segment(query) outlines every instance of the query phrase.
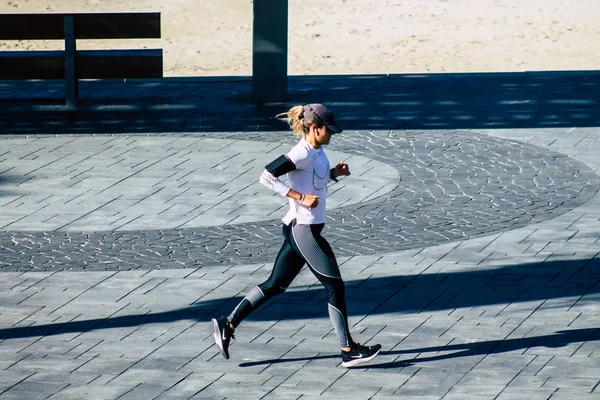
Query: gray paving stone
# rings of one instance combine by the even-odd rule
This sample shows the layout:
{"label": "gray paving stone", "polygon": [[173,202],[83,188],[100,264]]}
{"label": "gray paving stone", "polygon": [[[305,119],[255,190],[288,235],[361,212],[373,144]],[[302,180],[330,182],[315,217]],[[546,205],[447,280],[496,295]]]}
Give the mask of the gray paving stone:
{"label": "gray paving stone", "polygon": [[[126,227],[128,224],[131,228],[136,229],[141,228],[144,224],[149,223],[154,224],[155,219],[146,217],[143,213],[138,212],[130,215],[122,215],[116,214],[115,219],[111,223],[114,229],[116,224],[120,227]],[[425,240],[425,244],[429,241],[438,241],[451,239],[457,235],[451,231],[439,231],[439,223],[435,223],[432,225],[434,230],[431,232],[428,231],[430,230],[420,231],[419,236],[419,240]],[[63,227],[72,226],[70,228],[91,230],[91,227],[100,222],[94,222],[92,215],[75,220],[67,221],[63,224]],[[402,180],[409,189],[413,187],[418,190],[412,190],[413,195],[420,201],[424,201],[427,197],[431,197],[433,194],[430,189],[418,189],[418,187],[411,184],[409,177],[403,176]],[[231,223],[232,220],[224,221],[229,218],[228,214],[233,210],[239,209],[244,210],[244,207],[240,207],[239,205],[228,208],[222,209],[219,207],[224,207],[224,205],[219,205],[213,208],[215,212],[220,212],[221,216],[216,221],[213,217],[212,223],[218,224],[219,223]],[[385,248],[386,244],[384,242],[378,243],[372,240],[371,244],[364,246],[361,244],[355,244],[354,248],[360,250],[362,253],[367,252],[373,252],[379,250],[377,249]],[[211,219],[203,215],[197,216],[192,216],[185,221],[179,219],[171,222],[171,226],[177,223],[181,226],[189,226],[190,221],[197,221],[192,223],[195,224],[202,220],[211,221]],[[375,213],[376,208],[368,208],[363,210],[367,212],[364,215],[363,212],[359,207],[357,216],[360,220],[364,220],[365,217],[370,218],[370,215]],[[38,260],[34,260],[35,264],[42,263],[39,265],[52,265],[55,259],[50,259],[46,260],[40,259]],[[154,211],[152,211],[152,206],[145,206],[141,207],[148,211],[145,212],[155,213],[164,211],[166,208],[162,206]],[[390,214],[394,215],[397,213],[390,206],[389,204],[385,204],[383,208],[386,211],[382,211],[387,215]],[[361,195],[359,190],[353,190],[352,192],[356,199],[360,201],[365,197]],[[467,218],[471,218],[475,217],[474,221],[479,221],[483,222],[482,218],[485,214],[478,215],[478,211],[477,213]],[[117,201],[113,194],[113,197],[107,196],[111,198],[107,200],[111,203],[100,203],[100,205],[107,204],[105,207],[109,207],[115,202],[113,201]],[[378,153],[378,157],[384,156],[381,160],[388,162],[391,161],[389,157],[380,151]],[[419,185],[427,184],[430,181],[423,179],[417,178],[414,183],[419,182]],[[417,150],[415,151],[420,151],[420,145],[418,141],[412,142],[412,146]],[[479,235],[483,233],[483,232],[477,229],[471,231],[470,235]],[[442,191],[436,194],[439,197],[444,198],[448,193]],[[432,182],[444,182],[438,179],[442,178],[446,179],[446,177],[439,176],[441,177],[433,178]],[[421,169],[426,173],[430,173],[434,170],[426,167]],[[396,138],[388,135],[387,142],[392,143]],[[542,205],[533,204],[533,210],[539,210]],[[368,191],[370,192],[369,196],[379,196],[376,191]],[[340,239],[333,237],[331,237],[332,243],[336,244]],[[407,236],[403,238],[401,242],[408,239],[411,235],[411,232],[407,232]],[[243,254],[238,247],[231,247],[230,248],[239,252]],[[340,247],[340,251],[346,251],[350,250],[350,248]],[[427,202],[419,205],[419,202],[415,203],[421,207],[426,206]],[[149,182],[151,183],[146,182],[146,186],[152,184],[156,184],[155,181]],[[438,190],[438,186],[434,185],[427,185]],[[94,181],[102,185],[101,180],[94,179]],[[498,190],[493,187],[495,186],[490,186],[490,190]],[[460,178],[460,170],[455,177]],[[448,224],[452,224],[452,219],[448,219]],[[430,153],[429,158],[433,155],[437,155],[437,153]],[[276,212],[274,208],[269,214]],[[492,225],[488,225],[491,229],[495,229]],[[105,239],[101,242],[106,244],[107,240]],[[422,223],[432,223],[426,220]],[[111,182],[106,182],[105,184],[111,185]],[[383,193],[390,189],[383,189]],[[391,193],[398,190],[396,187]],[[138,226],[130,224],[139,224],[143,224]],[[477,144],[472,147],[477,149]],[[349,146],[347,151],[352,151]],[[371,181],[376,182],[376,179],[371,179]],[[379,176],[381,173],[381,169],[379,169]],[[138,257],[132,253],[131,256]],[[123,261],[117,263],[119,264],[123,264]],[[347,209],[347,205],[342,208]],[[394,235],[396,241],[398,237]],[[200,261],[196,257],[196,262]],[[449,175],[447,178],[452,179]],[[124,207],[128,207],[128,205],[124,205]],[[364,156],[359,156],[362,157],[364,160]],[[113,138],[113,144],[115,141]],[[197,140],[196,138],[191,140]],[[342,150],[343,148],[343,142],[342,144]],[[139,178],[143,180],[145,178]],[[353,182],[350,179],[349,182]],[[381,187],[385,188],[385,185]],[[406,212],[402,213],[406,215]],[[435,216],[435,213],[431,214]],[[238,219],[238,216],[234,217]],[[239,218],[237,222],[240,222]],[[382,225],[381,228],[385,228]],[[150,263],[152,264],[157,265],[154,263]],[[402,172],[400,174],[402,177]],[[381,214],[381,211],[378,213]],[[240,142],[239,140],[236,142]],[[205,199],[209,199],[208,197]],[[257,212],[259,212],[257,208]],[[114,264],[114,260],[112,263]],[[93,211],[94,209],[90,210]]]}
{"label": "gray paving stone", "polygon": [[118,386],[114,385],[108,386],[93,383],[85,386],[70,386],[60,391],[51,397],[51,399],[72,399],[72,400],[92,397],[96,399],[101,399],[106,400],[111,399],[115,399],[131,390],[131,386]]}
{"label": "gray paving stone", "polygon": [[557,389],[554,393],[552,397],[561,400],[573,400],[577,399],[588,400],[592,400],[598,398],[598,394],[594,392],[594,393],[581,393],[577,390],[561,389]]}
{"label": "gray paving stone", "polygon": [[[484,129],[486,124],[467,130],[360,129],[338,138],[329,153],[331,160],[347,159],[354,175],[331,186],[330,219],[325,234],[335,250],[345,278],[351,333],[360,342],[384,344],[380,356],[364,367],[346,371],[340,365],[338,345],[326,313],[324,292],[313,275],[304,271],[285,294],[265,304],[238,329],[229,360],[222,359],[213,343],[209,318],[229,312],[248,289],[267,278],[281,240],[279,220],[285,209],[282,198],[266,193],[254,180],[265,162],[286,151],[295,140],[289,133],[269,132],[262,116],[238,101],[235,114],[223,110],[179,113],[169,127],[157,124],[164,133],[79,135],[72,133],[101,129],[102,123],[92,121],[101,104],[81,104],[81,115],[89,123],[81,129],[58,123],[62,135],[3,136],[0,154],[0,290],[0,398],[31,398],[57,390],[51,398],[308,398],[349,398],[338,389],[350,387],[355,398],[482,399],[585,399],[598,398],[598,265],[600,163],[596,154],[600,138],[596,128]],[[379,104],[380,79],[360,94],[378,106],[364,107],[378,124],[395,118],[399,127],[432,128],[427,115],[445,119],[456,115],[428,106],[417,116],[395,104]],[[125,100],[154,91],[167,99],[203,97],[198,86],[127,86],[116,91],[100,84],[93,96]],[[226,115],[250,115],[257,128],[238,133]],[[246,83],[231,83],[209,96],[228,96]],[[24,106],[15,102],[9,119],[0,119],[2,127],[19,116]],[[148,103],[157,115],[173,110],[168,105]],[[399,78],[384,81],[406,92],[406,82]],[[561,120],[560,106],[552,103],[553,125]],[[337,108],[348,107],[348,99],[330,97]],[[197,125],[221,121],[219,129],[197,129]],[[209,160],[215,174],[202,171],[200,163]],[[568,83],[576,87],[581,77],[573,76]],[[422,96],[440,96],[429,88]],[[248,176],[237,171],[242,163]],[[57,226],[77,231],[55,231]]]}

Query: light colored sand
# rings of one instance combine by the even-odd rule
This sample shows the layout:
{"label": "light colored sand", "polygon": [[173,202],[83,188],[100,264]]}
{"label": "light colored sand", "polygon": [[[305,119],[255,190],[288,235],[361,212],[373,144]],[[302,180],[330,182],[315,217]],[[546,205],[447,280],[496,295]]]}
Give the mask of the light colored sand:
{"label": "light colored sand", "polygon": [[[377,73],[552,70],[600,69],[600,0],[526,0],[290,0],[289,74],[354,74]],[[5,0],[0,3],[0,12],[99,12],[122,11],[160,11],[162,15],[163,38],[155,41],[136,41],[134,46],[163,47],[165,54],[165,76],[216,75],[251,75],[251,59],[252,0]],[[60,48],[60,43],[28,42],[0,42],[0,48]],[[128,47],[129,43],[103,43],[89,41],[79,44],[79,48]]]}

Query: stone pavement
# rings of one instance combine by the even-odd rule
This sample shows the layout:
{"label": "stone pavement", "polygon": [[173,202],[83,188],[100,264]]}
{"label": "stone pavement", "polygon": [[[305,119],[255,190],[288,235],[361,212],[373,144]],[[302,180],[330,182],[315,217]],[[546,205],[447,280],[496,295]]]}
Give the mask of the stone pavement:
{"label": "stone pavement", "polygon": [[[0,354],[0,399],[309,399],[313,398],[500,399],[600,399],[600,157],[600,75],[592,72],[564,73],[482,74],[376,77],[298,77],[290,81],[291,103],[254,106],[248,102],[248,80],[238,79],[143,82],[83,82],[81,104],[71,109],[60,104],[60,84],[0,83]],[[286,203],[255,182],[265,164],[288,149],[296,139],[271,117],[292,104],[320,101],[330,105],[348,132],[334,137],[327,151],[332,162],[347,160],[353,174],[330,187],[329,219],[325,233],[338,257],[346,284],[351,330],[357,341],[384,345],[380,356],[363,367],[342,369],[335,337],[327,317],[325,293],[313,276],[304,270],[286,293],[268,302],[238,328],[229,361],[222,358],[213,343],[210,317],[227,314],[248,289],[266,279],[281,241],[280,220]]]}

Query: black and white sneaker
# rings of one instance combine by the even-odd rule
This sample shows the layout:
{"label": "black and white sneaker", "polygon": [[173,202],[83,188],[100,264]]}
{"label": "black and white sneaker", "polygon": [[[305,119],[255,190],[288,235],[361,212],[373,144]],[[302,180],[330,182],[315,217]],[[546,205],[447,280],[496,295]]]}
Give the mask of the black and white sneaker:
{"label": "black and white sneaker", "polygon": [[373,346],[363,346],[358,343],[354,343],[351,350],[347,352],[342,351],[341,354],[342,362],[342,366],[348,368],[371,360],[376,357],[379,353],[381,349],[381,345],[377,344]]}
{"label": "black and white sneaker", "polygon": [[229,323],[225,317],[222,317],[217,319],[213,318],[212,321],[214,332],[214,339],[216,344],[219,348],[221,353],[225,358],[225,359],[229,359],[229,355],[228,351],[230,340],[235,338],[234,336],[234,332],[231,328]]}

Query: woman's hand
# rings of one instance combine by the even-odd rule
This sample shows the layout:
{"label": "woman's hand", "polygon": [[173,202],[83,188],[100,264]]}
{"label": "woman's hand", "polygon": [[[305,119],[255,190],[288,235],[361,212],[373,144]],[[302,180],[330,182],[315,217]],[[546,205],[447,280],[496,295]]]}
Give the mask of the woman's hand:
{"label": "woman's hand", "polygon": [[307,195],[303,195],[300,201],[300,204],[310,209],[315,208],[317,207],[318,203],[319,196],[312,195],[306,194]]}
{"label": "woman's hand", "polygon": [[349,176],[350,174],[349,168],[347,164],[346,163],[342,161],[343,162],[338,163],[334,168],[333,174],[334,178],[340,176]]}

